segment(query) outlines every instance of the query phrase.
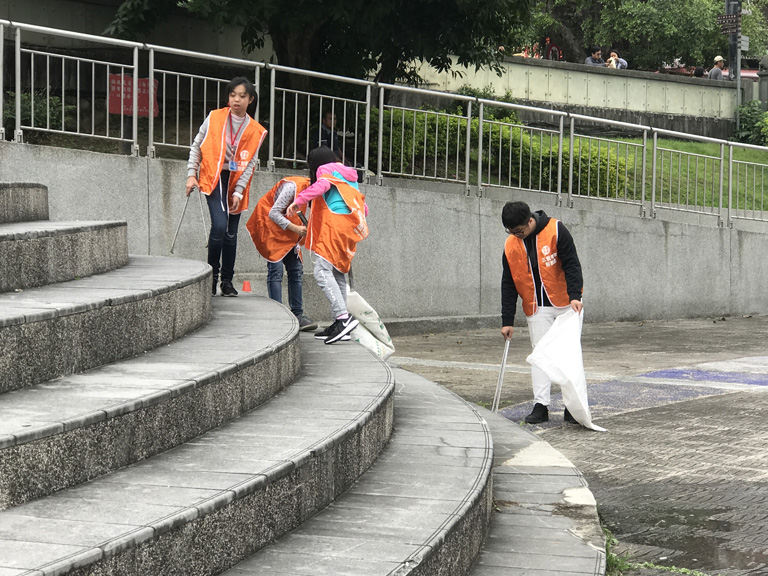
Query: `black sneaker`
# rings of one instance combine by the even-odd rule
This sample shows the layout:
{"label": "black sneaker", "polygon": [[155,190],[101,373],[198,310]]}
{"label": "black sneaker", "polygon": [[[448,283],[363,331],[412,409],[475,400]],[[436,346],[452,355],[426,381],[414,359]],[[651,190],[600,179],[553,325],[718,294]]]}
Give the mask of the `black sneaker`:
{"label": "black sneaker", "polygon": [[567,408],[565,408],[564,413],[564,420],[566,423],[575,424],[579,424],[579,423],[571,414]]}
{"label": "black sneaker", "polygon": [[217,286],[218,280],[217,276],[213,276],[212,283],[212,296],[216,296],[217,294]]}
{"label": "black sneaker", "polygon": [[529,424],[538,424],[549,421],[548,412],[548,408],[544,404],[536,403],[533,408],[532,412],[527,416],[525,417],[524,421]]}
{"label": "black sneaker", "polygon": [[337,319],[329,328],[327,337],[325,340],[325,344],[332,344],[338,341],[351,332],[360,322],[350,314],[346,320]]}
{"label": "black sneaker", "polygon": [[324,340],[328,337],[328,334],[330,329],[333,324],[320,331],[315,332],[314,337],[315,339]]}
{"label": "black sneaker", "polygon": [[238,296],[238,292],[234,287],[231,280],[222,280],[221,287],[222,295],[225,296],[235,297]]}
{"label": "black sneaker", "polygon": [[[323,330],[319,331],[314,334],[315,339],[321,340],[325,340],[328,336],[328,332],[332,325]],[[351,337],[348,333],[339,339],[339,341],[347,341],[351,340]]]}

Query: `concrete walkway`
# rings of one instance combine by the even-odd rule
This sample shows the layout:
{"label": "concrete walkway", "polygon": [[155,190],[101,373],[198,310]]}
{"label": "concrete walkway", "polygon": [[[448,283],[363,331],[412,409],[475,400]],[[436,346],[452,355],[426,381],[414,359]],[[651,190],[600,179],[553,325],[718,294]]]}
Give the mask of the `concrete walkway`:
{"label": "concrete walkway", "polygon": [[[627,554],[630,560],[730,576],[768,575],[768,421],[764,416],[768,407],[768,317],[732,317],[662,322],[633,322],[584,325],[583,345],[593,419],[610,432],[602,434],[563,424],[561,398],[554,394],[548,424],[528,428],[558,450],[582,472],[597,501],[601,518],[621,543],[614,551]],[[503,346],[498,330],[480,330],[395,338],[397,352],[391,362],[447,386],[469,400],[488,405],[493,397]],[[524,358],[530,351],[526,329],[520,327],[514,335],[504,383],[502,415],[518,423],[531,407],[530,375]],[[662,575],[670,572],[646,568],[627,571],[630,576]]]}

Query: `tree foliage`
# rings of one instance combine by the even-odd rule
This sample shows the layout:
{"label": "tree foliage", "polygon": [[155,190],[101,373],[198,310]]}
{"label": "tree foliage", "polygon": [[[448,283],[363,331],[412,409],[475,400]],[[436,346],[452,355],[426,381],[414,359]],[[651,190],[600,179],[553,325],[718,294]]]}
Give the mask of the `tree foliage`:
{"label": "tree foliage", "polygon": [[[652,70],[679,60],[689,66],[700,65],[710,66],[715,55],[720,54],[728,58],[728,38],[721,33],[716,17],[725,12],[724,0],[605,0],[599,3],[592,0],[537,0],[530,26],[519,26],[512,29],[513,36],[526,39],[527,43],[539,42],[548,37],[566,49],[567,60],[582,63],[590,46],[597,45],[606,50],[614,46],[630,62],[630,68]],[[743,0],[743,8],[752,10],[752,14],[743,17],[743,33],[750,36],[750,52],[744,57],[760,58],[768,47],[768,0]]]}
{"label": "tree foliage", "polygon": [[242,43],[246,52],[264,45],[265,36],[270,35],[279,64],[357,77],[372,75],[380,81],[418,80],[412,63],[419,58],[439,71],[454,70],[454,57],[460,66],[496,66],[499,58],[498,46],[515,22],[524,21],[529,15],[529,0],[381,0],[375,3],[364,0],[327,0],[323,2],[304,0],[142,0],[124,0],[107,32],[123,37],[135,37],[167,17],[175,5],[211,22],[215,26],[227,23],[243,26]]}

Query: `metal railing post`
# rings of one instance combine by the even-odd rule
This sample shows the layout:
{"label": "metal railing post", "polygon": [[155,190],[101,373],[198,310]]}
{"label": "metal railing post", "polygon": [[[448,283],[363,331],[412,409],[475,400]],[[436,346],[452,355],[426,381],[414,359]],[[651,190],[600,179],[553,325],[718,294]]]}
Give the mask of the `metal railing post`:
{"label": "metal railing post", "polygon": [[484,104],[480,101],[478,117],[479,124],[478,137],[478,174],[477,179],[478,189],[477,196],[482,197],[482,181],[483,159],[483,140],[484,126],[483,128],[484,120]]}
{"label": "metal railing post", "polygon": [[[5,141],[5,133],[4,124],[1,119],[4,119],[4,72],[0,71],[0,141]],[[4,36],[5,26],[0,23],[0,70],[2,70],[4,63]]]}
{"label": "metal railing post", "polygon": [[371,112],[372,108],[372,94],[371,85],[367,85],[366,90],[365,126],[364,155],[363,162],[365,178],[366,183],[369,183],[368,177],[369,167],[370,141]]}
{"label": "metal railing post", "polygon": [[645,217],[646,213],[645,202],[646,178],[647,162],[647,143],[648,131],[643,129],[643,145],[642,149],[643,153],[642,162],[641,189],[641,196],[640,213],[641,217]]}
{"label": "metal railing post", "polygon": [[149,63],[148,86],[149,94],[148,135],[147,154],[150,158],[154,158],[156,154],[154,143],[154,114],[155,110],[154,105],[155,94],[154,81],[155,64],[154,60],[155,54],[153,48],[149,48]]}
{"label": "metal railing post", "polygon": [[470,196],[470,174],[471,152],[471,135],[472,113],[472,103],[470,100],[467,104],[467,123],[465,149],[465,175],[466,195]]}
{"label": "metal railing post", "polygon": [[257,65],[255,68],[254,86],[257,97],[256,100],[256,106],[255,111],[254,118],[258,123],[259,119],[260,107],[261,102],[260,95],[260,69]]}
{"label": "metal railing post", "polygon": [[[720,158],[719,181],[718,219],[718,226],[720,227],[724,226],[723,211],[724,174],[725,154],[725,147],[724,143],[720,143]],[[729,203],[728,207],[729,215],[730,220],[730,208],[731,186],[732,167],[729,161],[729,178],[728,189]]]}
{"label": "metal railing post", "polygon": [[563,156],[564,128],[564,117],[560,115],[559,122],[558,149],[557,185],[557,204],[562,206],[562,178]]}
{"label": "metal railing post", "polygon": [[574,159],[575,151],[574,147],[575,145],[575,118],[570,117],[569,152],[569,172],[568,176],[569,180],[568,188],[567,207],[573,207],[573,189],[574,173],[575,157]]}
{"label": "metal railing post", "polygon": [[[729,175],[728,186],[728,199],[727,220],[727,224],[729,228],[733,226],[732,214],[733,204],[733,147],[730,143],[728,146],[729,151],[728,166]],[[722,181],[723,177],[722,172],[722,160],[721,163],[721,191],[722,189]],[[721,150],[721,159],[725,153]],[[746,207],[746,189],[745,191],[745,209]],[[724,148],[724,143],[720,145]],[[737,177],[738,179],[738,172]]]}
{"label": "metal railing post", "polygon": [[378,134],[377,170],[377,185],[383,185],[383,176],[382,172],[383,168],[383,135],[384,113],[384,88],[379,86],[379,111]]}
{"label": "metal railing post", "polygon": [[652,188],[650,212],[650,217],[656,219],[656,183],[657,159],[658,135],[656,131],[653,132],[652,159]]}
{"label": "metal railing post", "polygon": [[132,134],[133,138],[132,155],[138,157],[140,154],[138,142],[138,112],[139,108],[138,104],[139,86],[139,52],[138,47],[133,47],[133,101],[132,110],[133,114],[132,125]]}
{"label": "metal railing post", "polygon": [[274,152],[275,115],[275,99],[276,77],[276,70],[272,67],[270,70],[270,88],[269,127],[269,138],[268,161],[268,171],[275,171]]}
{"label": "metal railing post", "polygon": [[23,136],[21,128],[21,29],[16,27],[15,34],[15,122],[14,141],[18,143],[23,142]]}

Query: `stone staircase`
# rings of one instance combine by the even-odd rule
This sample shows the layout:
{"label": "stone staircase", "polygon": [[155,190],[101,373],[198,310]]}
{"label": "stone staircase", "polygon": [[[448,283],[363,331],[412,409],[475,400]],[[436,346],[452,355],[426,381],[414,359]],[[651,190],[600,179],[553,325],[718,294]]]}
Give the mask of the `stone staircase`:
{"label": "stone staircase", "polygon": [[[281,304],[246,293],[235,299],[209,297],[211,268],[199,262],[174,258],[128,256],[124,223],[48,222],[47,189],[31,184],[0,184],[0,257],[7,269],[0,293],[0,576],[73,576],[346,575],[468,575],[480,556],[493,508],[494,447],[488,424],[478,411],[437,385],[402,371],[395,371],[353,342],[328,346],[298,331],[296,318]],[[511,445],[526,448],[531,438]]]}

